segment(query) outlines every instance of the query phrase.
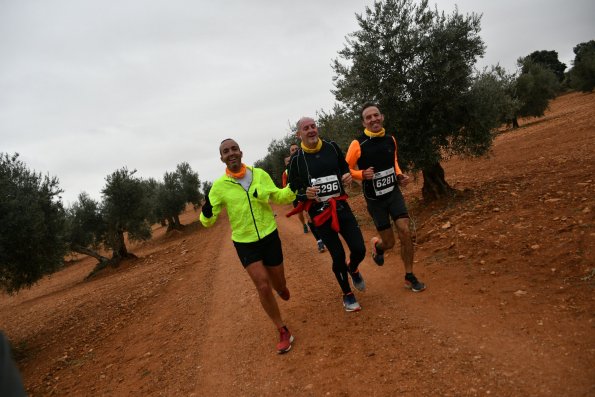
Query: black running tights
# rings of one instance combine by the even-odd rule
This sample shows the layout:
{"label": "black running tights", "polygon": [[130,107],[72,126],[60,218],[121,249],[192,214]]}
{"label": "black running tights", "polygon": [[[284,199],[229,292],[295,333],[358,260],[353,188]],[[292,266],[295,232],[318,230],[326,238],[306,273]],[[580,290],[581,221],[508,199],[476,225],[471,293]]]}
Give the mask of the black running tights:
{"label": "black running tights", "polygon": [[340,233],[335,232],[331,227],[331,219],[317,228],[318,234],[327,248],[332,258],[332,269],[343,293],[350,293],[351,289],[348,278],[348,269],[346,263],[346,254],[338,234],[342,236],[350,251],[349,270],[352,272],[356,271],[359,265],[365,257],[366,250],[362,234],[358,223],[349,207],[345,207],[337,211],[340,228]]}

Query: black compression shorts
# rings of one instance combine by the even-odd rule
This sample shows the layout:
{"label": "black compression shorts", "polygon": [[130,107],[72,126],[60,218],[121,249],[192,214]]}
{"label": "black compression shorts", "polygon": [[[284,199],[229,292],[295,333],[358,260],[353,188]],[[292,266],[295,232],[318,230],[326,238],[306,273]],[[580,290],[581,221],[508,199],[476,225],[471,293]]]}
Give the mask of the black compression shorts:
{"label": "black compression shorts", "polygon": [[384,200],[376,200],[366,199],[367,207],[368,211],[371,216],[378,231],[386,230],[391,228],[391,217],[393,221],[400,218],[409,218],[405,202],[402,194],[399,188],[395,188],[391,194],[390,197]]}

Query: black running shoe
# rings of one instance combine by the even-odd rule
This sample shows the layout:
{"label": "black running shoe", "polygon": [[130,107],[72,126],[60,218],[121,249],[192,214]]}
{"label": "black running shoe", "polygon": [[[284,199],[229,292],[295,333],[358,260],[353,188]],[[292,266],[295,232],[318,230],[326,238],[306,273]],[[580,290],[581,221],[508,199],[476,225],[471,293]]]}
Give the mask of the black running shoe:
{"label": "black running shoe", "polygon": [[425,290],[426,289],[426,285],[422,282],[417,279],[415,275],[412,274],[410,277],[406,276],[405,277],[405,287],[409,289],[413,292],[421,292]]}
{"label": "black running shoe", "polygon": [[286,287],[281,291],[277,291],[277,293],[282,300],[288,301],[290,298],[290,292],[288,288]]}

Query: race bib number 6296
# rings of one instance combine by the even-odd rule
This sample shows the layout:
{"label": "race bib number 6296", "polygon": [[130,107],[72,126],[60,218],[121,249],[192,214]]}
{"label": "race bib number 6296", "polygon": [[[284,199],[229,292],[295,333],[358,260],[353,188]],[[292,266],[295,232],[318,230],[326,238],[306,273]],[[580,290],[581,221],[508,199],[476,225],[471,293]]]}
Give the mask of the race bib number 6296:
{"label": "race bib number 6296", "polygon": [[327,201],[332,197],[336,197],[340,195],[340,183],[336,174],[323,177],[317,178],[312,180],[312,186],[319,188],[318,194],[318,198],[322,201]]}

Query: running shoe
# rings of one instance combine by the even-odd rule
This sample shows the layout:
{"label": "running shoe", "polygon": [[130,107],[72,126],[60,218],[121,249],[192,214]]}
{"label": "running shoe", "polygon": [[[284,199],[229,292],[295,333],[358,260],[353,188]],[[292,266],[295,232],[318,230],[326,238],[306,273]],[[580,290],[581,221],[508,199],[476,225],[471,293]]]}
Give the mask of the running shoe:
{"label": "running shoe", "polygon": [[356,289],[362,292],[364,292],[366,287],[365,282],[362,275],[361,274],[359,270],[355,273],[348,273],[350,274],[352,279],[353,285]]}
{"label": "running shoe", "polygon": [[286,286],[285,289],[282,291],[277,291],[277,293],[282,300],[288,301],[290,298],[290,292]]}
{"label": "running shoe", "polygon": [[363,277],[359,271],[359,269],[356,270],[356,272],[352,273],[350,267],[350,258],[346,259],[346,265],[348,269],[348,271],[352,279],[353,284],[356,289],[362,292],[365,291],[365,282],[363,278]]}
{"label": "running shoe", "polygon": [[303,227],[304,234],[308,233],[309,231],[307,224],[304,224]]}
{"label": "running shoe", "polygon": [[376,244],[377,244],[379,240],[377,237],[373,237],[371,241],[373,249],[372,252],[372,257],[374,261],[378,266],[382,266],[384,263],[384,251],[378,248],[377,248]]}
{"label": "running shoe", "polygon": [[425,290],[426,289],[426,285],[418,280],[415,275],[411,274],[411,276],[405,276],[405,287],[409,289],[413,292],[421,292]]}
{"label": "running shoe", "polygon": [[321,241],[323,240],[319,240],[317,241],[318,251],[321,253],[323,253],[326,249],[323,242]]}
{"label": "running shoe", "polygon": [[344,307],[347,312],[357,311],[361,311],[361,307],[357,301],[353,293],[351,291],[350,293],[344,294],[343,297],[343,303]]}
{"label": "running shoe", "polygon": [[292,345],[291,344],[294,340],[294,338],[289,331],[286,326],[282,326],[284,327],[279,328],[280,338],[280,340],[276,347],[277,347],[277,350],[278,354],[282,354],[287,352],[291,349]]}

